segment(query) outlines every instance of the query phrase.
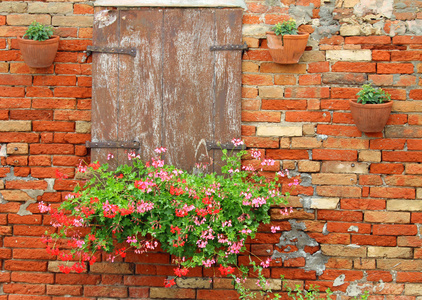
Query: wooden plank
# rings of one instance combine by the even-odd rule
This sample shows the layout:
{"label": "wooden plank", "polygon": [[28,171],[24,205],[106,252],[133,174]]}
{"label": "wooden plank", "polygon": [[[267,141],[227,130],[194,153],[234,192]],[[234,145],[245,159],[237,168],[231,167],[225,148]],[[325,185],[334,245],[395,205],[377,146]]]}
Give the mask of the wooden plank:
{"label": "wooden plank", "polygon": [[209,49],[214,40],[214,9],[167,9],[164,14],[164,37],[165,41],[163,52],[163,122],[164,126],[163,145],[169,149],[169,155],[166,155],[166,161],[188,171],[192,171],[196,162],[200,161],[208,153],[206,149],[206,141],[212,138],[213,97],[214,93],[213,62],[213,55]]}
{"label": "wooden plank", "polygon": [[[162,101],[162,38],[163,9],[138,9],[136,10],[121,10],[121,47],[126,48],[134,47],[138,50],[136,57],[125,55],[120,55],[119,112],[118,141],[139,141],[141,145],[139,152],[143,160],[149,160],[155,154],[153,150],[161,145]],[[127,163],[127,156],[122,148],[119,152],[119,163]]]}
{"label": "wooden plank", "polygon": [[[242,51],[214,51],[215,59],[215,76],[216,80],[215,91],[215,97],[214,140],[223,143],[229,142],[234,138],[240,138],[241,134],[241,61]],[[216,34],[215,45],[242,44],[242,10],[238,9],[217,9],[215,17]],[[214,166],[214,171],[220,172],[222,162],[221,157],[222,153],[221,150],[213,150]]]}
{"label": "wooden plank", "polygon": [[[94,51],[92,65],[93,69],[92,116],[92,141],[116,141],[118,132],[117,124],[118,118],[117,112],[118,110],[118,100],[119,86],[118,82],[119,62],[119,54],[95,53]],[[119,11],[96,8],[94,17],[93,42],[93,46],[112,47],[118,47],[120,43],[119,40]],[[91,150],[92,161],[98,160],[102,163],[107,162],[107,156],[109,152],[117,157],[117,149],[101,149],[97,148]]]}
{"label": "wooden plank", "polygon": [[114,6],[137,7],[187,7],[241,7],[247,10],[247,7],[244,0],[98,0],[93,4],[96,6]]}

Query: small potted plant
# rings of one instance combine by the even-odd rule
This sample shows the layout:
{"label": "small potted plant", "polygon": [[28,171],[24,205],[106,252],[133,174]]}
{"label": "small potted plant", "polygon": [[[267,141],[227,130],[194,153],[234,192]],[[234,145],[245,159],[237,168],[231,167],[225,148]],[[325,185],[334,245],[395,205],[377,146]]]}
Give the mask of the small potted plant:
{"label": "small potted plant", "polygon": [[393,103],[390,95],[380,88],[376,88],[369,84],[365,84],[357,94],[358,98],[357,100],[349,100],[353,120],[360,131],[369,133],[374,132],[381,132],[387,123]]}
{"label": "small potted plant", "polygon": [[274,26],[271,31],[267,32],[267,41],[270,53],[272,57],[274,62],[282,64],[293,64],[298,63],[300,58],[305,50],[308,41],[309,33],[302,32],[298,32],[297,27],[296,21],[294,19],[290,19],[290,20],[279,23]]}
{"label": "small potted plant", "polygon": [[28,28],[23,37],[17,37],[21,53],[25,62],[29,67],[36,68],[46,68],[52,65],[56,55],[59,43],[59,36],[53,35],[53,31],[51,27],[39,23],[34,21]]}

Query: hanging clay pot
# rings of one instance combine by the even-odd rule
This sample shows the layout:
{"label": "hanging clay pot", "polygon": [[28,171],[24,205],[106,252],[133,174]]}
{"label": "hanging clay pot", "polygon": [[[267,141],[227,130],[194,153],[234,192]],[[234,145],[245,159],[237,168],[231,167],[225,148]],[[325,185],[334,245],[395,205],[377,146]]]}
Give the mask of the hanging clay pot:
{"label": "hanging clay pot", "polygon": [[49,39],[44,41],[37,41],[20,37],[17,38],[22,56],[25,62],[29,67],[36,68],[46,68],[52,65],[56,55],[59,44],[59,36],[53,36]]}
{"label": "hanging clay pot", "polygon": [[358,129],[362,132],[368,133],[375,132],[382,132],[387,122],[393,105],[393,101],[391,101],[379,104],[365,104],[357,103],[357,100],[349,100],[350,108],[353,119]]}
{"label": "hanging clay pot", "polygon": [[282,64],[293,64],[298,63],[300,58],[305,50],[308,41],[309,33],[299,32],[298,35],[277,35],[273,32],[267,32],[267,42],[269,50],[274,62]]}

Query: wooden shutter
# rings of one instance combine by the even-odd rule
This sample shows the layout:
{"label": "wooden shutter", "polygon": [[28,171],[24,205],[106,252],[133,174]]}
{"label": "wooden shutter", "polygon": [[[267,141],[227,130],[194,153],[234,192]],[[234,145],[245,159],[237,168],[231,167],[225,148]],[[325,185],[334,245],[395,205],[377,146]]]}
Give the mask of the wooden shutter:
{"label": "wooden shutter", "polygon": [[[218,162],[221,151],[213,150],[207,151],[205,142],[218,142],[227,143],[233,138],[240,136],[241,76],[241,51],[211,51],[209,47],[217,45],[242,44],[242,10],[206,8],[184,9],[141,8],[126,10],[102,10],[97,7],[95,16],[93,46],[125,49],[136,48],[136,56],[93,52],[93,82],[92,137],[93,142],[140,142],[140,147],[137,151],[145,161],[154,155],[153,150],[159,146],[167,147],[169,151],[165,156],[166,162],[190,171],[203,155],[211,155]],[[125,163],[127,156],[124,148],[92,148],[92,159],[104,162],[108,153],[112,153],[119,163]]]}

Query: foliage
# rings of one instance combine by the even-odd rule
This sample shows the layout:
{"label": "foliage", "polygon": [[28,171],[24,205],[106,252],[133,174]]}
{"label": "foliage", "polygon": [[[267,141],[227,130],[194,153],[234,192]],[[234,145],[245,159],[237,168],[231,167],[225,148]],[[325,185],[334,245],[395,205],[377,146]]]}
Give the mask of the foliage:
{"label": "foliage", "polygon": [[294,290],[287,286],[286,287],[288,294],[289,297],[295,300],[304,300],[302,299],[318,300],[327,299],[327,300],[331,299],[331,295],[333,295],[333,293],[329,288],[324,292],[326,293],[325,297],[321,297],[320,294],[319,289],[318,291],[319,286],[311,284],[308,289],[309,290],[301,289],[300,285],[295,285],[295,289]]}
{"label": "foliage", "polygon": [[357,296],[353,297],[353,299],[358,300],[356,299],[367,300],[369,296],[369,292],[367,291],[365,291],[362,295],[361,294],[359,298],[355,297]]}
{"label": "foliage", "polygon": [[296,35],[298,34],[297,29],[297,25],[295,20],[294,19],[290,19],[290,20],[277,23],[272,29],[276,35]]}
{"label": "foliage", "polygon": [[47,26],[39,23],[39,22],[34,21],[28,28],[25,33],[23,37],[29,39],[37,41],[43,41],[47,40],[53,35],[53,31],[51,27],[52,26]]}
{"label": "foliage", "polygon": [[379,104],[390,101],[391,100],[391,96],[390,95],[380,88],[375,88],[370,84],[364,84],[362,88],[357,94],[359,96],[357,100],[358,104],[360,102],[363,104]]}
{"label": "foliage", "polygon": [[[296,300],[328,300],[332,299],[333,293],[329,287],[325,291],[325,295],[320,295],[319,289],[319,285],[310,285],[308,289],[302,289],[300,285],[296,284],[294,289],[287,285],[283,276],[282,275],[283,286],[287,291],[289,298]],[[367,300],[369,296],[369,292],[365,291],[359,298],[353,297],[355,300],[359,299],[363,300]],[[274,299],[280,299],[280,295],[276,294]]]}
{"label": "foliage", "polygon": [[[83,188],[76,187],[59,209],[40,203],[39,207],[42,212],[49,212],[52,217],[52,224],[59,232],[43,238],[49,253],[56,255],[63,261],[79,261],[72,265],[68,264],[60,267],[63,272],[67,273],[71,271],[82,272],[86,267],[86,263],[93,264],[100,250],[109,253],[109,258],[112,262],[117,256],[125,257],[128,250],[133,250],[135,254],[156,250],[159,246],[173,257],[177,267],[173,269],[177,277],[185,276],[192,267],[219,265],[219,270],[223,276],[233,277],[239,292],[245,297],[248,290],[243,288],[241,284],[249,270],[244,266],[237,266],[237,254],[246,251],[245,242],[249,237],[254,238],[260,223],[270,223],[269,209],[273,205],[278,206],[287,204],[287,200],[280,192],[281,186],[277,182],[280,177],[286,175],[282,172],[277,172],[275,180],[270,181],[258,175],[258,171],[251,166],[241,167],[241,158],[247,151],[240,151],[236,154],[223,149],[223,159],[227,164],[221,167],[223,175],[211,174],[191,174],[177,169],[173,166],[164,164],[162,156],[166,148],[156,148],[157,156],[145,163],[133,152],[128,153],[128,158],[133,162],[133,166],[121,165],[114,171],[108,171],[108,164],[101,165],[97,163],[79,167],[80,172],[90,171],[92,176]],[[251,155],[261,163],[261,167],[267,165],[273,165],[275,161],[267,159],[260,160],[260,151],[252,151]],[[251,260],[252,267],[261,275],[262,268],[269,266],[270,260],[256,264]],[[68,244],[65,248],[72,248],[71,252],[63,251],[63,243],[67,238]],[[165,282],[165,286],[171,286],[176,283],[173,279]],[[289,210],[285,206],[280,212],[287,215]],[[235,146],[244,142],[233,139]],[[272,227],[271,230],[274,234],[280,227]],[[240,277],[235,276],[235,266],[239,271]],[[289,186],[298,184],[296,178]],[[197,167],[206,168],[205,164]]]}

